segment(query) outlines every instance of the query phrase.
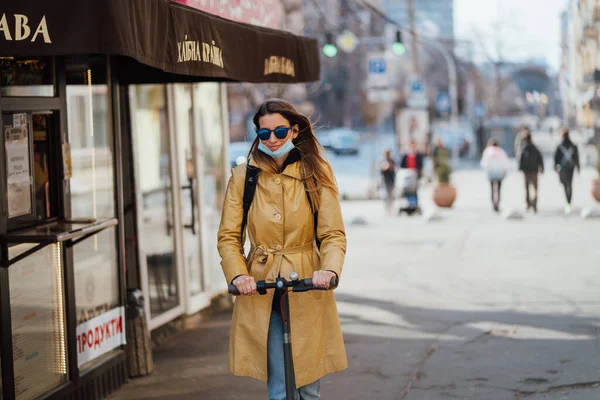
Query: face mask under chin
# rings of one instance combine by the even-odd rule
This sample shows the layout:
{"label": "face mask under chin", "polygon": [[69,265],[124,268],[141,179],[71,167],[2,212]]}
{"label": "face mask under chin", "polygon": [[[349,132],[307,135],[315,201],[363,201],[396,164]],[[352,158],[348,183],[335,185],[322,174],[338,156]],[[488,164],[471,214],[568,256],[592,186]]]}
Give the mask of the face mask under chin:
{"label": "face mask under chin", "polygon": [[280,158],[286,155],[295,147],[291,139],[285,143],[285,144],[275,151],[271,151],[270,149],[261,142],[259,143],[258,148],[261,151],[265,154],[273,158]]}

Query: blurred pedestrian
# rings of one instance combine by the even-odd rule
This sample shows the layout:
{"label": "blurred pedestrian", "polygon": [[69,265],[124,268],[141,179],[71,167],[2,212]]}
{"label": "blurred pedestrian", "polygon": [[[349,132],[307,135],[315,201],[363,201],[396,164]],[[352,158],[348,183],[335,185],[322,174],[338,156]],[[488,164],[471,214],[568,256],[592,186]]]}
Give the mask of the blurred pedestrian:
{"label": "blurred pedestrian", "polygon": [[396,164],[391,155],[390,149],[385,149],[384,151],[383,160],[381,164],[381,172],[384,185],[385,189],[385,202],[386,212],[391,215],[394,196],[396,176]]}
{"label": "blurred pedestrian", "polygon": [[525,125],[521,127],[518,135],[516,136],[514,146],[514,152],[517,162],[520,162],[520,158],[523,150],[527,143],[525,140],[526,137],[531,136],[531,129]]}
{"label": "blurred pedestrian", "polygon": [[409,145],[409,151],[403,156],[400,164],[400,168],[408,170],[405,179],[403,180],[402,195],[408,202],[408,206],[400,209],[405,209],[409,214],[420,211],[418,204],[418,184],[422,174],[424,156],[418,150],[415,140],[410,140]]}
{"label": "blurred pedestrian", "polygon": [[423,154],[418,151],[416,141],[412,139],[409,143],[409,151],[402,157],[401,164],[401,168],[405,168],[413,170],[417,173],[418,180],[421,176],[423,167]]}
{"label": "blurred pedestrian", "polygon": [[561,133],[562,141],[556,149],[554,158],[555,168],[559,174],[560,180],[564,188],[567,202],[565,206],[565,214],[569,214],[571,211],[572,189],[572,184],[575,168],[580,174],[580,165],[578,148],[570,139],[569,129],[564,128]]}
{"label": "blurred pedestrian", "polygon": [[499,145],[497,140],[492,138],[488,141],[488,145],[482,154],[481,165],[486,171],[491,185],[491,196],[493,208],[497,213],[499,211],[501,184],[507,173],[508,161],[508,157],[506,153]]}
{"label": "blurred pedestrian", "polygon": [[432,151],[433,165],[434,171],[443,163],[449,161],[443,159],[448,157],[448,152],[445,147],[442,140],[438,137],[435,141],[435,145]]}
{"label": "blurred pedestrian", "polygon": [[485,130],[484,124],[482,118],[480,118],[476,132],[477,147],[477,151],[478,151],[480,155],[482,155],[484,150]]}
{"label": "blurred pedestrian", "polygon": [[428,135],[428,145],[425,150],[424,155],[423,175],[425,176],[427,182],[429,183],[433,182],[435,171],[435,155],[437,154],[438,150],[437,150],[440,145],[443,146],[439,138],[433,139],[433,134],[431,131]]}
{"label": "blurred pedestrian", "polygon": [[[544,170],[543,158],[538,148],[533,143],[531,133],[525,133],[523,139],[524,146],[522,148],[519,159],[519,169],[524,172],[525,180],[526,198],[527,210],[532,208],[534,212],[537,212],[538,185],[538,174],[542,174]],[[533,189],[531,192],[529,188]]]}
{"label": "blurred pedestrian", "polygon": [[466,138],[463,138],[463,141],[459,149],[459,157],[461,158],[465,158],[468,156],[470,148],[470,145],[469,140],[468,142]]}

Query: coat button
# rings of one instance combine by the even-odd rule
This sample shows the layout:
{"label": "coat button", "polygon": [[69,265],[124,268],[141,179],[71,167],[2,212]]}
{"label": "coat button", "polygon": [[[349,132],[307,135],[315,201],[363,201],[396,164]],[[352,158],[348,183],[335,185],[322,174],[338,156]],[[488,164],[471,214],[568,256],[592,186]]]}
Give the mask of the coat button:
{"label": "coat button", "polygon": [[280,184],[281,183],[281,179],[278,177],[274,179],[274,181],[276,184]]}
{"label": "coat button", "polygon": [[277,221],[280,221],[282,218],[281,214],[277,213],[276,212],[275,216],[274,216]]}

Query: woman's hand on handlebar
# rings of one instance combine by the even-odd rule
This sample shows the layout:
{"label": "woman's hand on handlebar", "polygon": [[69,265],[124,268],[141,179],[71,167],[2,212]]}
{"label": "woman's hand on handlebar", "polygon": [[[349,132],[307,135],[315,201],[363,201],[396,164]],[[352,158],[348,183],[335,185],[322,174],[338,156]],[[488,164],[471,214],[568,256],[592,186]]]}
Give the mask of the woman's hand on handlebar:
{"label": "woman's hand on handlebar", "polygon": [[241,275],[237,277],[232,281],[232,285],[236,286],[240,293],[240,295],[252,295],[257,293],[257,287],[255,279],[253,277],[246,275]]}
{"label": "woman's hand on handlebar", "polygon": [[313,285],[318,287],[329,288],[331,280],[337,276],[334,272],[326,270],[318,270],[313,273],[312,282]]}

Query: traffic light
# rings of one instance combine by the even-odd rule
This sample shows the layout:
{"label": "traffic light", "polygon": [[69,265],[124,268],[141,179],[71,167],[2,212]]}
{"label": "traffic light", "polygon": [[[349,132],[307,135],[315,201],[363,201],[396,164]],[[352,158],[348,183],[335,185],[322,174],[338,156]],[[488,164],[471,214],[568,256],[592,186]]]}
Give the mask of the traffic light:
{"label": "traffic light", "polygon": [[404,55],[406,51],[405,45],[403,44],[402,39],[402,35],[400,30],[396,30],[396,39],[394,43],[392,45],[392,51],[396,54],[400,56]]}
{"label": "traffic light", "polygon": [[333,42],[332,34],[328,32],[324,35],[326,36],[326,43],[323,47],[322,50],[324,55],[330,58],[332,58],[336,56],[338,52],[338,50],[336,46]]}

